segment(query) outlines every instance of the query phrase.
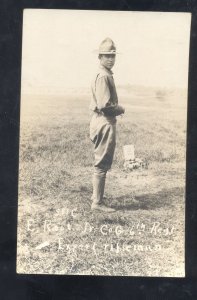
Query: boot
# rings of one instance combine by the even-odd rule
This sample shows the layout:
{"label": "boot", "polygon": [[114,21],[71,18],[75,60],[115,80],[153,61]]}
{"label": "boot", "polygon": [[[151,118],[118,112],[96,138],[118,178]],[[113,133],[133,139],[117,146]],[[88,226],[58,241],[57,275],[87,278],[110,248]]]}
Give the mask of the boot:
{"label": "boot", "polygon": [[93,194],[92,198],[93,202],[91,206],[92,211],[93,210],[97,210],[105,212],[114,212],[115,210],[104,205],[103,202],[103,197],[105,185],[105,176],[94,175],[93,178]]}

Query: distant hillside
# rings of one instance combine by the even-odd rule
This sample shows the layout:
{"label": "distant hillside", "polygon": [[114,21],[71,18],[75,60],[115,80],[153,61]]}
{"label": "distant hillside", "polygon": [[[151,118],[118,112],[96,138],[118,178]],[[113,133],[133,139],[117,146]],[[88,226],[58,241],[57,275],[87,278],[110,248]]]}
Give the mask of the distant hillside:
{"label": "distant hillside", "polygon": [[[161,101],[166,99],[167,98],[176,96],[181,97],[186,97],[187,93],[186,89],[158,87],[151,87],[135,85],[121,85],[117,86],[117,91],[119,96],[126,96],[147,97],[152,97],[156,98]],[[45,86],[35,87],[29,86],[25,88],[22,88],[22,94],[33,95],[67,95],[71,94],[82,95],[91,95],[91,88],[89,87],[79,87],[63,88],[59,88],[51,86]]]}

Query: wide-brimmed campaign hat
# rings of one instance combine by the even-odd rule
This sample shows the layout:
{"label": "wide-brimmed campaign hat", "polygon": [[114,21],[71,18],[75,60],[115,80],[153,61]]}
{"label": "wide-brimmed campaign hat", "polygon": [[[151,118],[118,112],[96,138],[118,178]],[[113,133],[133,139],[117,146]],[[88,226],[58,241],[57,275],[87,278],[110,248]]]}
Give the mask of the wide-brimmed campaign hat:
{"label": "wide-brimmed campaign hat", "polygon": [[116,47],[114,43],[110,38],[107,38],[103,40],[100,45],[99,49],[95,51],[96,53],[101,54],[120,54],[116,52]]}

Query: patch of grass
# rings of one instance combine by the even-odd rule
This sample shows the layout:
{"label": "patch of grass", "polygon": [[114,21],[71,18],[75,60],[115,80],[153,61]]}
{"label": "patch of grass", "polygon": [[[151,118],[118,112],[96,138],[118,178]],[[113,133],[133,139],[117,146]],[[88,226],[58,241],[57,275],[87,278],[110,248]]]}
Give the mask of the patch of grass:
{"label": "patch of grass", "polygon": [[[153,276],[184,276],[184,192],[185,124],[183,108],[171,109],[172,105],[163,105],[163,101],[157,101],[156,97],[148,102],[139,94],[132,103],[128,97],[122,98],[122,103],[127,109],[124,117],[118,119],[117,128],[117,144],[112,171],[108,172],[105,192],[107,205],[115,207],[117,211],[110,215],[90,211],[92,188],[93,153],[89,135],[88,97],[73,96],[54,98],[43,97],[24,99],[22,103],[23,111],[21,122],[19,203],[18,226],[18,255],[17,264],[18,272],[27,273],[66,274],[114,275]],[[136,157],[149,161],[149,166],[147,170],[139,170],[132,172],[126,172],[123,168],[123,144],[135,144]],[[40,249],[35,248],[46,240],[49,244]]]}

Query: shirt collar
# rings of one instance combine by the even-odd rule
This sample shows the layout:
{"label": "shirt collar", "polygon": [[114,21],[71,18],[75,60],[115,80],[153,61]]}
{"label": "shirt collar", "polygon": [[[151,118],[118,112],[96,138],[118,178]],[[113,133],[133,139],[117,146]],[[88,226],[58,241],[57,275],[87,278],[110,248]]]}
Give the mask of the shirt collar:
{"label": "shirt collar", "polygon": [[113,75],[113,72],[105,67],[101,65],[100,64],[100,69],[105,71],[107,74],[112,75]]}

